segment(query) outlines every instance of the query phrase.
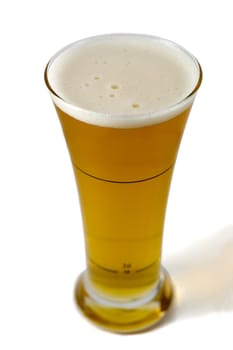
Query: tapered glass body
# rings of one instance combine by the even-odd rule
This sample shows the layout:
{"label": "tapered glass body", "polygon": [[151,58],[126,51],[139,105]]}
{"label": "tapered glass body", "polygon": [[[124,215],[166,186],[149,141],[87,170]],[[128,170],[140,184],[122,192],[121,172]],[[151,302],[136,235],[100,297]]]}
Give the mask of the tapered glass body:
{"label": "tapered glass body", "polygon": [[193,103],[196,91],[200,84],[201,78],[201,70],[194,89],[191,91],[188,103],[182,107],[170,112],[169,118],[140,125],[121,126],[101,125],[80,119],[63,106],[59,98],[50,86],[48,76],[49,65],[46,70],[46,81],[52,95],[70,155],[78,190],[81,208],[86,252],[86,271],[81,274],[74,292],[77,303],[86,316],[99,325],[113,331],[122,332],[135,332],[151,326],[163,317],[171,304],[173,292],[172,284],[167,273],[161,266],[161,257],[164,221],[170,185],[179,147],[187,120]]}

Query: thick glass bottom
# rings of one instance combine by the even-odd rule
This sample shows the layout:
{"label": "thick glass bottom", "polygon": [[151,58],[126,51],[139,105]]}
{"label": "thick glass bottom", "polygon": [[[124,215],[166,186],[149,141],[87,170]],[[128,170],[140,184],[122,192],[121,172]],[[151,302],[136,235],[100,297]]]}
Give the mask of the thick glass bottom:
{"label": "thick glass bottom", "polygon": [[86,282],[85,272],[80,275],[75,288],[75,299],[78,306],[82,312],[87,318],[98,326],[113,332],[122,333],[134,333],[142,331],[152,327],[158,323],[167,313],[171,304],[173,296],[173,291],[171,279],[165,269],[162,269],[159,283],[156,286],[151,292],[142,298],[121,302],[103,298],[104,297],[98,295],[91,289],[89,287]]}

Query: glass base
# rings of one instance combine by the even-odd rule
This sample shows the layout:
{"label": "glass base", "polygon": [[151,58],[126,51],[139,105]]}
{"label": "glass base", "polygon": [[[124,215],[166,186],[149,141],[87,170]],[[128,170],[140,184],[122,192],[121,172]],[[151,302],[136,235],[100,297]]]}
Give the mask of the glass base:
{"label": "glass base", "polygon": [[150,328],[158,323],[167,313],[172,301],[173,295],[173,291],[171,279],[166,270],[162,268],[160,280],[158,284],[151,293],[142,298],[125,302],[118,302],[106,299],[95,294],[87,285],[85,276],[85,272],[80,275],[75,288],[75,299],[78,306],[86,317],[100,327],[113,332],[122,333],[136,333]]}

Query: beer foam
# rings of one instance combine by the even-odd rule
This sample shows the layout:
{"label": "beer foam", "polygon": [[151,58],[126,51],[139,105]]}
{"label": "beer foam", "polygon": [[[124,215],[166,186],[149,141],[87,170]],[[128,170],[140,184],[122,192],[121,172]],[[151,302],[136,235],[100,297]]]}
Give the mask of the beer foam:
{"label": "beer foam", "polygon": [[176,116],[191,105],[195,96],[195,92],[200,84],[201,76],[201,69],[196,59],[183,48],[167,40],[151,36],[132,34],[112,34],[94,37],[75,42],[57,53],[50,61],[46,70],[46,82],[50,90],[54,103],[65,112],[73,117],[85,122],[101,126],[116,127],[136,127],[161,122]]}

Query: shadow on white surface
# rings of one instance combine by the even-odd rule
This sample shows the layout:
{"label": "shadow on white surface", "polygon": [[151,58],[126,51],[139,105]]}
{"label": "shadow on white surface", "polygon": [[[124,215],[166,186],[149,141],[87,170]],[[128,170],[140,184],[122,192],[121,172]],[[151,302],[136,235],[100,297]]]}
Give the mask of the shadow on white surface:
{"label": "shadow on white surface", "polygon": [[167,260],[165,264],[173,280],[176,290],[176,295],[173,308],[162,324],[164,325],[171,322],[204,315],[214,312],[222,312],[233,311],[233,226],[230,226],[196,243],[191,247]]}

